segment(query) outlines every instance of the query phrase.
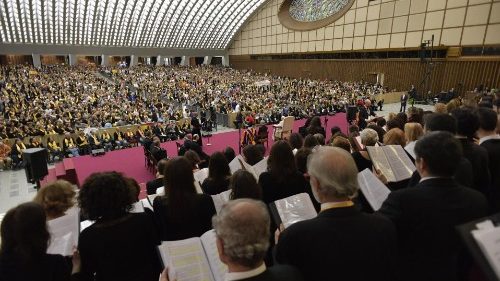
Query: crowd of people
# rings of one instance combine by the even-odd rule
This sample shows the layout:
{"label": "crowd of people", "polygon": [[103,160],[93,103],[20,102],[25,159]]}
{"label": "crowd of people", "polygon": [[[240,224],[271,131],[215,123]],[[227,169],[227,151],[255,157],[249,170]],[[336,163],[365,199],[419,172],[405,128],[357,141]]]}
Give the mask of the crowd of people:
{"label": "crowd of people", "polygon": [[[208,115],[198,116],[191,109],[195,106],[205,113],[212,112],[226,113],[230,112],[251,111],[259,123],[279,122],[282,115],[292,115],[298,118],[314,115],[331,113],[343,109],[345,104],[352,103],[359,97],[372,95],[385,91],[380,85],[372,85],[368,83],[308,80],[301,80],[270,76],[220,67],[167,67],[139,66],[131,68],[104,68],[98,69],[87,66],[77,66],[73,67],[61,65],[45,66],[39,69],[24,65],[0,66],[0,138],[7,139],[56,134],[73,133],[86,128],[101,128],[181,119],[185,117],[196,117],[201,118]],[[258,83],[266,80],[265,84]]]}
{"label": "crowd of people", "polygon": [[[200,236],[211,229],[215,230],[219,258],[229,268],[225,280],[431,280],[482,280],[480,271],[467,252],[455,229],[459,225],[500,212],[500,123],[491,103],[484,102],[478,107],[436,105],[436,113],[412,107],[406,112],[367,120],[364,129],[353,123],[345,134],[337,127],[331,128],[332,135],[329,140],[318,116],[310,118],[305,126],[290,135],[288,139],[275,142],[269,152],[266,171],[256,178],[248,171],[240,170],[231,174],[229,164],[236,155],[230,148],[207,156],[192,139],[186,139],[181,156],[166,158],[158,162],[158,177],[147,184],[148,194],[160,194],[153,200],[152,209],[142,213],[130,213],[131,205],[138,201],[139,189],[137,182],[115,172],[96,173],[87,178],[77,196],[65,182],[57,182],[42,188],[33,202],[22,204],[8,211],[1,225],[0,280],[152,280],[169,280],[168,269],[162,267],[156,248],[161,241],[174,241]],[[45,253],[51,236],[46,230],[46,221],[61,216],[76,201],[81,211],[81,217],[96,222],[81,232],[78,246],[71,259]],[[374,167],[367,146],[401,145],[417,169],[410,178],[399,182],[388,182],[386,175]],[[270,218],[268,207],[270,203],[300,193],[308,194],[319,214],[315,218],[298,222],[285,229]],[[379,210],[374,210],[360,191],[357,174],[368,168],[392,191]],[[264,159],[265,145],[247,143],[242,152],[245,162],[255,164]],[[201,185],[202,194],[196,191],[194,175],[201,167],[208,167],[208,177]],[[230,190],[229,200],[218,213],[211,196]]]}

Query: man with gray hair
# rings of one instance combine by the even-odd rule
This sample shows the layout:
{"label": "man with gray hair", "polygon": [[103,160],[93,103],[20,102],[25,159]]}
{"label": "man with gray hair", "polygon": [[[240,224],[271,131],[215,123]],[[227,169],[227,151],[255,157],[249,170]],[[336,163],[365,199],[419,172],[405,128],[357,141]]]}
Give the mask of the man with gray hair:
{"label": "man with gray hair", "polygon": [[383,217],[363,213],[358,210],[351,199],[356,196],[358,189],[357,175],[358,171],[350,154],[344,150],[334,147],[320,147],[309,156],[307,165],[312,191],[316,200],[321,204],[321,211],[316,218],[296,223],[289,227],[279,235],[276,248],[276,261],[281,264],[288,264],[297,267],[308,280],[348,280],[352,281],[377,280],[391,280],[391,266],[394,260],[396,244],[396,231],[391,221]]}
{"label": "man with gray hair", "polygon": [[230,201],[223,207],[218,215],[213,217],[213,225],[217,238],[217,247],[221,261],[228,266],[228,272],[225,279],[227,281],[237,280],[268,281],[302,281],[301,274],[294,268],[290,266],[277,266],[266,268],[264,261],[269,245],[270,233],[270,219],[267,208],[262,202],[250,199],[239,199]]}

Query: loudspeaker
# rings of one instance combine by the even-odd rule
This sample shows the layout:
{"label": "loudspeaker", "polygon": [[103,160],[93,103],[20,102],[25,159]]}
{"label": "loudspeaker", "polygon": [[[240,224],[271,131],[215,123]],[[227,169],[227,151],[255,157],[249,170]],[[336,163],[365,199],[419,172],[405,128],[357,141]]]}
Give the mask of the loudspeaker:
{"label": "loudspeaker", "polygon": [[48,156],[46,148],[31,148],[24,150],[23,155],[25,169],[26,175],[28,182],[34,183],[44,178],[48,174],[47,157]]}

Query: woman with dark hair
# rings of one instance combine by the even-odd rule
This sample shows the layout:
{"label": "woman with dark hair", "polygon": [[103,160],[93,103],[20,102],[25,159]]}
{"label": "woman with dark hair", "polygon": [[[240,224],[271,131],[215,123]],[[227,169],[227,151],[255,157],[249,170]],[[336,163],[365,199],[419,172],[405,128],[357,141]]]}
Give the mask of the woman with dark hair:
{"label": "woman with dark hair", "polygon": [[304,139],[308,134],[308,129],[312,120],[312,117],[310,117],[306,119],[304,126],[300,127],[299,128],[299,133]]}
{"label": "woman with dark hair", "polygon": [[59,281],[72,280],[71,275],[77,273],[80,269],[80,261],[78,253],[75,253],[73,257],[73,270],[62,255],[54,255],[46,253],[50,239],[50,234],[47,229],[46,222],[46,216],[43,207],[37,203],[33,202],[20,204],[20,205],[8,211],[3,219],[1,226],[0,271],[0,280],[11,281]]}
{"label": "woman with dark hair", "polygon": [[231,147],[229,146],[225,148],[223,153],[226,158],[227,162],[230,163],[236,156],[234,149]]}
{"label": "woman with dark hair", "polygon": [[78,201],[83,215],[90,220],[95,220],[94,224],[83,230],[80,235],[79,246],[82,262],[82,268],[79,280],[140,280],[157,281],[162,268],[157,253],[157,246],[160,242],[155,229],[153,219],[145,213],[130,213],[132,197],[128,181],[120,174],[115,172],[93,173],[84,183],[79,193]]}
{"label": "woman with dark hair", "polygon": [[258,184],[254,176],[250,172],[240,169],[231,176],[230,185],[231,192],[229,197],[231,201],[232,200],[244,198],[248,198],[258,200],[262,200],[262,189]]}
{"label": "woman with dark hair", "polygon": [[259,179],[259,183],[262,188],[263,194],[263,201],[267,204],[280,199],[303,192],[305,192],[306,183],[304,178],[301,173],[297,171],[294,156],[290,145],[285,141],[278,141],[272,146],[268,160],[268,170],[260,175]]}
{"label": "woman with dark hair", "polygon": [[308,135],[307,135],[304,141],[304,145],[303,147],[312,149],[313,148],[319,145],[320,145],[317,138],[310,134]]}
{"label": "woman with dark hair", "polygon": [[245,162],[252,166],[258,163],[259,162],[264,158],[262,153],[260,149],[255,145],[248,145],[243,148],[242,152]]}
{"label": "woman with dark hair", "polygon": [[169,161],[165,169],[165,195],[155,198],[153,205],[156,219],[161,231],[161,237],[162,241],[167,241],[180,240],[193,237],[198,237],[212,228],[211,221],[212,216],[216,213],[212,198],[206,194],[197,194],[194,184],[194,178],[191,163],[184,157],[177,157]]}
{"label": "woman with dark hair", "polygon": [[184,155],[189,162],[191,163],[193,172],[198,171],[199,169],[199,165],[202,161],[197,153],[192,150],[188,150]]}
{"label": "woman with dark hair", "polygon": [[318,134],[322,134],[326,139],[326,133],[324,128],[323,128],[321,124],[321,120],[319,116],[316,116],[311,119],[311,122],[308,128],[307,129],[307,133],[310,134],[314,135],[320,133]]}
{"label": "woman with dark hair", "polygon": [[209,163],[208,171],[209,173],[207,178],[203,182],[201,187],[204,193],[212,195],[218,194],[227,190],[229,186],[229,179],[231,175],[230,169],[227,161],[223,153],[219,152],[216,152],[211,155]]}
{"label": "woman with dark hair", "polygon": [[289,138],[288,140],[290,145],[291,145],[292,149],[294,152],[294,153],[301,148],[302,148],[304,141],[302,136],[298,133],[292,133]]}

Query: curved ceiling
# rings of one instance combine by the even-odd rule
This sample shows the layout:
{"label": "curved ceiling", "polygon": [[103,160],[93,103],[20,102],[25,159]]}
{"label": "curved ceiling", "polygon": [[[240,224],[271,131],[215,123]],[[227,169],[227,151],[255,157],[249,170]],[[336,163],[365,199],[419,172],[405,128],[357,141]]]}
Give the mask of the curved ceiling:
{"label": "curved ceiling", "polygon": [[40,44],[63,45],[154,48],[197,49],[226,49],[236,32],[251,14],[265,2],[265,0],[0,0],[0,43]]}

